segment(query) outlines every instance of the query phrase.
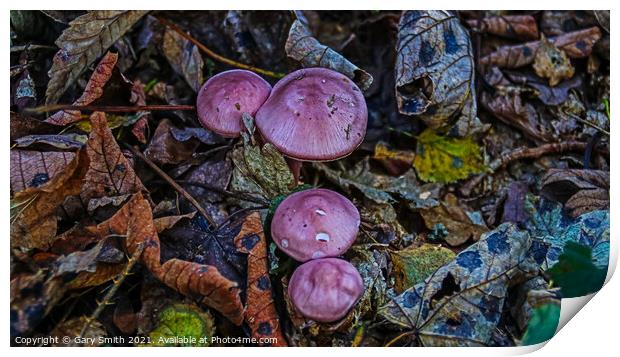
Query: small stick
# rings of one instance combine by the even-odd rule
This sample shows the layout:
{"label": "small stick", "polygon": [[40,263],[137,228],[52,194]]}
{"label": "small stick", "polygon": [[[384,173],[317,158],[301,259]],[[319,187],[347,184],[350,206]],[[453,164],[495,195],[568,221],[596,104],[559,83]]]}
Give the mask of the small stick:
{"label": "small stick", "polygon": [[82,328],[79,334],[81,340],[90,327],[93,321],[97,319],[106,306],[110,305],[111,300],[123,282],[139,259],[145,247],[144,243],[139,243],[136,248],[136,249],[129,259],[123,271],[113,280],[113,284],[109,291],[106,294],[101,302],[99,302],[97,307],[90,317],[86,318],[87,320],[85,324]]}
{"label": "small stick", "polygon": [[49,105],[32,108],[26,108],[24,111],[34,113],[39,113],[63,110],[86,111],[117,112],[129,112],[152,111],[171,111],[180,110],[189,111],[197,109],[192,105],[154,105],[132,106],[106,106],[88,105],[84,106],[61,104],[52,104],[54,105]]}
{"label": "small stick", "polygon": [[187,40],[191,42],[210,57],[218,61],[231,66],[248,70],[265,75],[271,77],[276,78],[280,78],[284,77],[284,74],[262,69],[249,65],[234,61],[218,54],[214,52],[177,26],[169,21],[159,16],[155,16],[160,22],[171,29],[176,32]]}
{"label": "small stick", "polygon": [[132,152],[133,154],[137,156],[143,161],[161,177],[190,202],[209,223],[213,228],[217,227],[217,223],[215,221],[204,209],[197,200],[193,197],[184,189],[168,175],[161,169],[136,148],[130,145],[126,145]]}

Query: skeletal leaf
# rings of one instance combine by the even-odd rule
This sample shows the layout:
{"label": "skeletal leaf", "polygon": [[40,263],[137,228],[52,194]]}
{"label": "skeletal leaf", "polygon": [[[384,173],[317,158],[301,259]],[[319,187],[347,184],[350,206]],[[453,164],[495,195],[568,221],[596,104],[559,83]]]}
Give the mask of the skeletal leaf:
{"label": "skeletal leaf", "polygon": [[[211,342],[211,338],[214,334],[215,330],[215,325],[212,317],[207,311],[203,311],[194,305],[184,304],[171,304],[166,307],[160,312],[156,328],[149,333],[150,338],[153,346],[165,346],[169,347],[174,346],[181,347],[181,346],[204,347],[209,346]],[[180,338],[195,339],[195,342],[179,342]]]}
{"label": "skeletal leaf", "polygon": [[598,267],[593,263],[592,256],[592,249],[588,246],[576,243],[571,241],[566,243],[560,256],[557,263],[548,271],[552,278],[553,283],[561,287],[562,297],[567,298],[582,296],[596,292],[602,288],[607,274],[607,267]]}
{"label": "skeletal leaf", "polygon": [[203,83],[203,71],[204,63],[198,48],[192,43],[180,35],[175,31],[167,29],[164,34],[162,47],[164,55],[176,73],[181,75],[193,90],[197,93]]}
{"label": "skeletal leaf", "polygon": [[305,67],[322,67],[334,70],[344,74],[352,80],[363,90],[367,90],[372,84],[373,78],[369,73],[359,68],[334,50],[320,43],[313,35],[309,28],[299,20],[295,20],[291,26],[285,46],[286,55],[298,61]]}
{"label": "skeletal leaf", "polygon": [[500,320],[504,303],[509,287],[536,273],[536,265],[526,256],[531,243],[529,233],[518,230],[514,224],[505,223],[494,230],[484,234],[479,241],[457,255],[452,262],[438,269],[422,282],[405,291],[379,310],[379,314],[395,325],[414,332],[423,346],[481,346],[488,345]]}
{"label": "skeletal leaf", "polygon": [[397,293],[401,293],[407,289],[421,282],[443,265],[453,260],[455,255],[451,250],[430,244],[424,244],[418,247],[411,247],[398,251],[394,251],[390,253],[392,262],[395,281],[395,288]]}
{"label": "skeletal leaf", "polygon": [[533,314],[529,321],[527,328],[520,343],[525,346],[532,345],[544,342],[552,338],[555,334],[559,321],[561,308],[559,304],[547,303],[534,309]]}
{"label": "skeletal leaf", "polygon": [[[82,106],[90,104],[102,96],[103,92],[105,86],[112,76],[114,68],[117,62],[118,57],[117,53],[107,52],[98,64],[90,78],[83,93],[73,104],[74,105]],[[81,111],[67,111],[61,110],[45,120],[46,122],[57,125],[66,125],[81,120]]]}
{"label": "skeletal leaf", "polygon": [[56,44],[60,49],[54,57],[52,67],[48,73],[50,79],[46,93],[46,104],[55,104],[63,94],[87,68],[91,64],[132,27],[141,18],[149,11],[116,11],[104,10],[102,11],[91,11],[71,21],[68,28],[64,30],[60,37],[56,40]]}
{"label": "skeletal leaf", "polygon": [[483,161],[481,149],[476,142],[469,138],[458,139],[439,135],[430,128],[420,134],[417,139],[416,155],[414,159],[413,164],[419,177],[424,181],[428,182],[451,183],[469,177],[470,175],[483,172],[486,168]]}
{"label": "skeletal leaf", "polygon": [[399,25],[396,64],[396,81],[395,85],[398,108],[400,113],[415,116],[434,129],[450,130],[454,134],[461,137],[485,130],[477,117],[474,81],[475,74],[471,43],[467,32],[461,25],[458,18],[453,13],[445,11],[405,11],[401,17]]}

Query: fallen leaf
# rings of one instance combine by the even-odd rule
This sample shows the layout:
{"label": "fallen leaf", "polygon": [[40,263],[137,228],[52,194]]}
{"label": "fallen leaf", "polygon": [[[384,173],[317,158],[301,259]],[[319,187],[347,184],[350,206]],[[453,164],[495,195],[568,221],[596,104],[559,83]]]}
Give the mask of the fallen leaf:
{"label": "fallen leaf", "polygon": [[40,120],[11,111],[10,114],[10,137],[12,141],[16,140],[27,135],[46,135],[58,133],[59,129],[58,127]]}
{"label": "fallen leaf", "polygon": [[458,254],[452,262],[440,268],[422,282],[407,290],[379,309],[379,314],[392,324],[414,332],[422,346],[484,346],[489,344],[502,315],[502,311],[509,287],[536,273],[537,269],[526,256],[532,240],[527,232],[519,231],[514,224],[504,223],[494,230],[484,234],[479,241]]}
{"label": "fallen leaf", "polygon": [[449,192],[439,206],[434,207],[420,211],[427,228],[432,229],[437,225],[443,225],[443,229],[447,230],[447,235],[443,239],[451,246],[458,246],[470,240],[477,241],[481,234],[488,230],[480,214],[478,219],[474,213],[464,209],[458,201],[457,197]]}
{"label": "fallen leaf", "polygon": [[538,98],[544,105],[556,106],[566,102],[569,98],[569,94],[571,89],[579,88],[583,83],[581,76],[577,75],[568,80],[563,81],[557,85],[552,87],[545,81],[533,74],[526,72],[505,70],[504,73],[513,82],[518,85],[524,85],[534,89]]}
{"label": "fallen leaf", "polygon": [[184,219],[191,219],[196,215],[196,211],[183,215],[167,216],[154,219],[154,222],[157,232],[160,233],[167,229],[171,228],[181,220]]}
{"label": "fallen leaf", "polygon": [[70,163],[50,180],[38,187],[29,187],[15,194],[11,200],[11,247],[26,251],[36,248],[46,251],[56,236],[57,222],[56,210],[62,204],[66,197],[79,194],[89,165],[89,159],[85,150],[80,150]]}
{"label": "fallen leaf", "polygon": [[143,191],[146,192],[146,190],[127,159],[123,154],[107,124],[106,115],[101,112],[96,112],[91,115],[90,120],[92,129],[87,142],[86,148],[90,161],[90,166],[85,178],[81,196],[87,203],[90,199],[108,196],[119,196]]}
{"label": "fallen leaf", "polygon": [[507,196],[504,202],[501,220],[502,223],[507,222],[520,223],[524,222],[528,219],[528,215],[525,209],[525,202],[526,196],[529,191],[528,187],[524,182],[516,181],[509,184],[506,195]]}
{"label": "fallen leaf", "polygon": [[539,38],[538,26],[534,17],[530,15],[504,15],[500,16],[496,16],[486,17],[480,20],[476,19],[467,20],[467,24],[474,30],[479,32],[483,32],[511,39],[533,40]]}
{"label": "fallen leaf", "polygon": [[560,317],[560,304],[547,303],[534,309],[532,317],[531,317],[526,330],[521,341],[522,346],[533,345],[544,342],[550,339],[554,336],[558,326]]}
{"label": "fallen leaf", "polygon": [[175,72],[181,75],[194,91],[198,92],[203,83],[203,71],[204,63],[200,52],[196,45],[189,41],[173,30],[167,29],[164,34],[162,48],[164,55]]}
{"label": "fallen leaf", "polygon": [[183,346],[188,347],[205,347],[211,345],[211,337],[214,336],[215,328],[213,318],[207,311],[203,311],[194,305],[184,304],[172,304],[164,308],[159,315],[159,320],[156,328],[149,333],[150,343],[148,346],[169,347],[175,346],[179,347]]}
{"label": "fallen leaf", "polygon": [[50,79],[46,92],[46,104],[54,104],[88,67],[92,63],[117,40],[127,32],[139,20],[149,11],[105,11],[91,11],[74,19],[55,42],[60,49],[54,57],[52,66],[48,73]]}
{"label": "fallen leaf", "polygon": [[74,133],[68,134],[37,135],[28,135],[14,140],[14,147],[21,148],[26,148],[35,145],[39,146],[41,145],[50,146],[56,149],[67,150],[73,150],[80,149],[85,143],[87,139],[85,135]]}
{"label": "fallen leaf", "polygon": [[[88,318],[85,316],[81,316],[64,321],[55,326],[49,335],[54,336],[58,339],[58,343],[53,345],[59,347],[71,347],[74,345],[72,341],[78,337],[83,337],[85,342],[80,346],[95,347],[102,345],[100,338],[107,337],[107,333],[103,325],[98,321],[92,321],[83,335],[81,333],[83,326],[88,323]],[[69,343],[65,342],[64,337],[70,337],[71,339]]]}
{"label": "fallen leaf", "polygon": [[10,150],[10,184],[12,193],[16,193],[27,188],[34,188],[39,187],[48,182],[65,169],[75,157],[74,152],[46,151],[48,152],[37,151],[15,150]]}
{"label": "fallen leaf", "polygon": [[[104,88],[112,76],[114,68],[117,62],[118,57],[117,53],[107,52],[98,64],[90,78],[83,93],[72,105],[84,106],[92,103],[103,95]],[[64,126],[81,120],[82,119],[80,111],[67,111],[61,110],[49,117],[45,121],[52,124]]]}
{"label": "fallen leaf", "polygon": [[561,256],[560,254],[558,261],[552,268],[547,271],[552,278],[553,283],[560,286],[563,298],[570,298],[584,296],[599,291],[603,286],[607,273],[607,267],[601,268],[595,265],[592,260],[592,248],[570,241],[564,246]]}
{"label": "fallen leaf", "polygon": [[420,179],[427,182],[451,183],[468,177],[473,174],[484,172],[486,168],[483,161],[481,149],[475,141],[470,138],[459,139],[439,135],[433,130],[429,128],[422,132],[417,138],[416,155],[414,159],[413,164]]}
{"label": "fallen leaf", "polygon": [[288,38],[285,45],[285,49],[287,56],[299,62],[305,67],[322,67],[332,69],[345,75],[352,80],[364,91],[370,87],[373,81],[373,77],[367,72],[359,68],[337,52],[325,45],[319,42],[313,35],[310,29],[297,18],[291,26],[289,31]]}
{"label": "fallen leaf", "polygon": [[201,143],[197,140],[192,138],[186,141],[179,141],[173,136],[171,130],[176,127],[167,119],[163,119],[159,123],[144,153],[146,157],[147,157],[157,164],[178,164],[190,158]]}
{"label": "fallen leaf", "polygon": [[114,325],[123,333],[128,335],[132,335],[135,333],[137,326],[137,315],[134,310],[128,297],[123,294],[121,294],[116,305],[114,309],[113,318]]}
{"label": "fallen leaf", "polygon": [[279,318],[275,306],[271,282],[269,276],[269,267],[267,246],[260,215],[255,212],[246,217],[239,233],[234,240],[236,246],[239,251],[248,254],[247,265],[246,309],[244,317],[252,332],[252,336],[258,340],[262,338],[275,338],[275,342],[268,344],[275,347],[288,346],[281,331]]}
{"label": "fallen leaf", "polygon": [[[542,41],[535,41],[522,44],[504,46],[485,56],[480,58],[480,64],[487,66],[495,66],[503,68],[518,68],[530,64],[534,62],[537,50],[542,45]],[[592,27],[587,29],[566,33],[555,37],[549,38],[549,41],[558,48],[564,51],[571,58],[581,58],[589,56],[595,43],[601,38],[601,30],[597,27]]]}
{"label": "fallen leaf", "polygon": [[461,137],[486,130],[477,117],[476,97],[474,84],[475,70],[469,36],[457,17],[453,13],[445,11],[404,11],[400,18],[396,60],[396,80],[395,85],[398,108],[401,114],[416,116],[431,128],[437,129],[441,128]]}
{"label": "fallen leaf", "polygon": [[541,194],[550,199],[563,203],[571,216],[575,218],[587,212],[597,210],[608,209],[610,204],[609,190],[610,188],[610,175],[608,171],[592,170],[564,169],[550,169],[541,179],[542,187]]}
{"label": "fallen leaf", "polygon": [[575,72],[575,70],[567,56],[563,50],[559,49],[547,39],[543,38],[536,52],[534,60],[533,67],[537,75],[542,78],[547,78],[551,87],[555,86],[563,80],[572,78]]}
{"label": "fallen leaf", "polygon": [[455,258],[455,254],[450,250],[437,245],[427,244],[423,244],[416,247],[412,246],[398,251],[392,251],[390,254],[392,263],[393,275],[395,279],[394,285],[396,293],[400,294],[407,289],[421,282],[442,266],[450,262]]}
{"label": "fallen leaf", "polygon": [[402,150],[392,150],[384,142],[378,142],[375,146],[374,154],[372,158],[380,162],[391,175],[398,176],[403,174],[411,168],[415,156],[414,152]]}

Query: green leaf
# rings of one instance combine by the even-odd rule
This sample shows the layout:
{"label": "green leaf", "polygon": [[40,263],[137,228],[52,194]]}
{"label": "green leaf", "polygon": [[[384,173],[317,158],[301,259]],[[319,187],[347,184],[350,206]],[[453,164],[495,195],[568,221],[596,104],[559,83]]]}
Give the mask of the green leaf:
{"label": "green leaf", "polygon": [[548,271],[551,275],[554,283],[561,287],[563,298],[583,296],[598,291],[603,286],[607,273],[607,269],[596,267],[592,260],[592,250],[590,247],[573,242],[568,242],[565,246],[563,252],[560,256],[558,262]]}
{"label": "green leaf", "polygon": [[195,306],[184,304],[172,304],[167,307],[160,313],[157,327],[149,334],[151,341],[151,346],[208,346],[214,333],[214,324],[211,315]]}
{"label": "green leaf", "polygon": [[529,321],[525,332],[522,339],[522,345],[532,345],[547,341],[553,337],[557,329],[557,327],[559,322],[561,306],[553,303],[548,303],[535,308]]}
{"label": "green leaf", "polygon": [[421,282],[439,268],[451,261],[455,258],[455,254],[451,250],[436,245],[428,244],[424,244],[418,247],[411,247],[398,251],[390,252],[395,280],[395,286],[397,293],[400,293],[416,284]]}
{"label": "green leaf", "polygon": [[413,164],[419,176],[423,181],[445,183],[452,183],[465,178],[471,175],[483,172],[486,168],[483,161],[481,149],[477,143],[469,138],[458,139],[437,135],[430,127],[420,134],[417,138],[417,154],[414,159]]}

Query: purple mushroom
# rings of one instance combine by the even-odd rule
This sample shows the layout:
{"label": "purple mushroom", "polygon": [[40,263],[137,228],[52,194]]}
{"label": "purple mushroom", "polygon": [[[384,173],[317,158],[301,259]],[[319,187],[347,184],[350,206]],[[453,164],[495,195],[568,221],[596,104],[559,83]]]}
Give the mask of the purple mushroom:
{"label": "purple mushroom", "polygon": [[357,209],[347,198],[336,192],[330,190],[317,188],[293,193],[280,203],[273,216],[271,224],[271,235],[277,246],[288,255],[296,260],[303,262],[313,259],[338,256],[344,253],[355,241],[360,226],[360,215]]}
{"label": "purple mushroom", "polygon": [[271,85],[255,73],[245,70],[229,70],[218,74],[212,77],[203,85],[198,94],[197,101],[197,109],[199,120],[203,126],[225,137],[238,137],[243,127],[242,118],[242,113],[245,112],[253,116],[268,97],[271,91]]}
{"label": "purple mushroom", "polygon": [[288,295],[292,303],[298,312],[305,317],[320,322],[332,322],[343,318],[357,302],[364,292],[364,286],[362,278],[354,266],[348,262],[337,258],[324,258],[307,262],[297,268],[293,274],[288,286]]}
{"label": "purple mushroom", "polygon": [[[292,72],[276,83],[269,97],[256,113],[256,125],[264,139],[273,145],[286,156],[296,161],[332,161],[347,156],[361,144],[365,136],[367,123],[367,109],[364,96],[356,84],[343,74],[326,68],[309,68]],[[300,164],[294,164],[290,166],[297,178]]]}

